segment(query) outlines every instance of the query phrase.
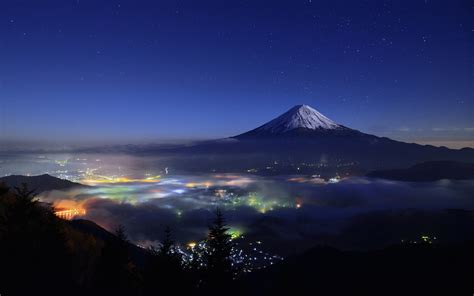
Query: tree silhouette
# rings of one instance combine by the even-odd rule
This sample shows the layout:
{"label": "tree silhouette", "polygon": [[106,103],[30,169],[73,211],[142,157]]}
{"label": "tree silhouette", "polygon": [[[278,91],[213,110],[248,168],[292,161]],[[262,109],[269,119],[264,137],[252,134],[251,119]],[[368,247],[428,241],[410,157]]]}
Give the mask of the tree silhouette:
{"label": "tree silhouette", "polygon": [[19,198],[24,200],[32,202],[36,202],[35,197],[37,196],[36,189],[30,190],[27,183],[22,183],[20,187],[14,187],[15,191],[15,195]]}
{"label": "tree silhouette", "polygon": [[15,192],[9,192],[5,188],[1,189],[0,204],[0,260],[2,267],[0,271],[1,285],[4,294],[30,294],[35,286],[40,286],[54,278],[57,283],[55,290],[49,294],[57,294],[63,288],[73,286],[74,279],[71,266],[70,253],[65,236],[65,227],[64,222],[55,216],[52,208],[45,204],[41,204],[35,199],[36,195],[35,190],[29,190],[25,183],[19,188],[15,188]]}
{"label": "tree silhouette", "polygon": [[172,232],[170,227],[166,226],[164,232],[164,237],[158,249],[151,247],[149,248],[147,261],[145,269],[145,294],[147,295],[156,294],[157,291],[167,294],[171,293],[178,294],[183,294],[189,292],[191,289],[191,285],[189,279],[189,274],[185,271],[183,263],[183,258],[172,237]]}
{"label": "tree silhouette", "polygon": [[175,243],[172,238],[171,228],[168,226],[166,226],[164,232],[164,238],[160,246],[159,250],[159,254],[164,256],[168,256],[172,254],[175,249],[174,247]]}
{"label": "tree silhouette", "polygon": [[231,239],[231,235],[228,232],[229,228],[226,226],[223,215],[220,209],[216,209],[215,218],[212,225],[209,226],[209,231],[207,241],[207,250],[205,254],[206,270],[205,282],[203,286],[208,293],[215,293],[224,289],[231,283],[234,275],[234,269],[232,259],[232,255],[233,243]]}
{"label": "tree silhouette", "polygon": [[127,243],[129,242],[128,238],[126,234],[125,227],[121,224],[120,224],[115,231],[115,234],[119,241],[119,242],[123,243]]}
{"label": "tree silhouette", "polygon": [[130,243],[129,242],[124,227],[120,224],[115,232],[115,236],[107,240],[104,245],[96,273],[96,277],[95,288],[99,294],[130,295],[136,294],[139,290],[140,278],[135,266],[131,260],[129,254]]}
{"label": "tree silhouette", "polygon": [[4,182],[0,182],[0,196],[2,196],[6,194],[10,191],[10,189]]}

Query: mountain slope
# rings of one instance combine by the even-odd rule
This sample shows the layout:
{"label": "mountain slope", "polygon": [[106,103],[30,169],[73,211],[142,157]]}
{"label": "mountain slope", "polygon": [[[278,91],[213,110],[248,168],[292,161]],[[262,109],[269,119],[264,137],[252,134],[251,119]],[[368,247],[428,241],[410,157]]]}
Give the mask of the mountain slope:
{"label": "mountain slope", "polygon": [[384,179],[404,181],[421,182],[435,181],[443,179],[460,180],[474,179],[474,163],[466,163],[450,161],[433,161],[418,164],[406,169],[386,170],[374,171],[366,175],[369,177],[380,178]]}
{"label": "mountain slope", "polygon": [[81,184],[58,178],[52,176],[47,174],[42,174],[44,175],[32,176],[12,175],[0,178],[0,183],[4,183],[10,187],[19,187],[22,183],[26,183],[31,190],[35,189],[37,194],[45,191],[58,190],[65,190],[70,189],[74,187],[85,186]]}
{"label": "mountain slope", "polygon": [[344,126],[333,121],[307,105],[299,105],[292,108],[280,116],[257,128],[236,136],[223,139],[203,142],[171,149],[156,150],[153,152],[179,154],[170,165],[204,171],[210,168],[217,171],[232,170],[239,170],[260,167],[265,167],[276,162],[285,163],[290,166],[306,164],[316,167],[332,167],[336,169],[342,166],[347,166],[367,172],[373,170],[395,168],[403,168],[420,162],[445,160],[467,162],[474,162],[474,149],[467,148],[459,150],[402,142],[383,137],[367,134]]}
{"label": "mountain slope", "polygon": [[293,136],[297,136],[321,134],[331,134],[346,135],[359,132],[346,127],[335,122],[311,107],[307,105],[297,105],[278,117],[253,130],[234,137],[234,138],[241,139],[258,137]]}
{"label": "mountain slope", "polygon": [[472,287],[472,280],[468,275],[474,260],[471,250],[474,245],[471,240],[463,244],[438,245],[422,244],[410,244],[396,245],[385,249],[361,252],[349,251],[342,251],[328,247],[319,246],[311,249],[304,253],[290,257],[280,263],[253,273],[242,279],[237,287],[241,289],[240,294],[245,295],[415,295],[462,295],[471,293]]}
{"label": "mountain slope", "polygon": [[[325,170],[330,174],[340,173],[363,174],[373,170],[405,168],[421,162],[446,160],[464,162],[474,162],[474,149],[466,148],[459,150],[402,142],[361,132],[342,125],[326,117],[316,110],[306,105],[298,105],[276,118],[257,128],[239,135],[222,139],[199,142],[184,145],[119,147],[119,149],[89,150],[81,152],[104,152],[131,153],[139,155],[162,155],[162,165],[185,171],[205,172],[254,171],[259,168],[271,167],[273,174],[298,173],[318,174]],[[272,168],[277,162],[280,168]]]}

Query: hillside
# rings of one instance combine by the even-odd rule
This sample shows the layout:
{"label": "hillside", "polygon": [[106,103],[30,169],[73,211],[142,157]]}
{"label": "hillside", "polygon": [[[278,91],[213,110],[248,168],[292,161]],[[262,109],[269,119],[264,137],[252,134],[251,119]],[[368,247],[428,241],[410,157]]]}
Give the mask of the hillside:
{"label": "hillside", "polygon": [[279,264],[251,275],[241,281],[242,292],[246,295],[415,295],[464,295],[472,293],[471,267],[474,262],[474,257],[472,252],[473,242],[460,245],[441,246],[428,243],[399,245],[376,251],[365,252],[343,251],[326,247],[316,247],[306,252],[287,259]]}
{"label": "hillside", "polygon": [[30,189],[35,189],[37,194],[45,191],[58,190],[67,190],[76,187],[83,187],[87,185],[85,185],[58,178],[52,176],[47,174],[42,175],[34,176],[12,175],[0,178],[0,183],[4,183],[10,187],[18,187],[22,185],[20,184],[26,183]]}
{"label": "hillside", "polygon": [[426,162],[418,164],[406,169],[380,170],[371,172],[366,176],[370,177],[401,181],[422,182],[435,181],[443,179],[460,180],[474,179],[474,163],[469,163],[450,161],[434,161],[430,162]]}

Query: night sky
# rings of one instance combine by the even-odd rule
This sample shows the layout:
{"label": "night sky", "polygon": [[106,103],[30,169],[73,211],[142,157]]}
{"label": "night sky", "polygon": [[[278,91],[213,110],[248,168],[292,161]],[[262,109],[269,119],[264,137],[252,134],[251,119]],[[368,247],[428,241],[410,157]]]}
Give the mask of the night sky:
{"label": "night sky", "polygon": [[127,142],[209,138],[231,136],[256,127],[297,104],[308,104],[339,123],[365,132],[410,141],[437,143],[458,147],[459,143],[474,146],[474,31],[473,2],[452,0],[362,1],[257,1],[207,1],[185,0],[176,1],[28,0],[0,1],[0,141],[34,140],[64,142],[122,141]]}

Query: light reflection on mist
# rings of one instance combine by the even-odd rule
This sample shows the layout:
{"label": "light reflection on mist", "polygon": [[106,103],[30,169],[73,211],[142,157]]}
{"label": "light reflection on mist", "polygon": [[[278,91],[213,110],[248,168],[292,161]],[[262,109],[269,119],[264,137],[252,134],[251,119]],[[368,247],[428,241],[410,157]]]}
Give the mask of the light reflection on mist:
{"label": "light reflection on mist", "polygon": [[86,210],[86,215],[77,218],[89,219],[110,230],[115,229],[120,223],[126,227],[132,240],[137,241],[159,241],[164,224],[175,228],[177,239],[183,242],[202,239],[205,235],[207,226],[216,207],[222,208],[230,226],[237,226],[257,235],[268,235],[281,240],[313,237],[318,235],[338,232],[353,216],[374,211],[405,209],[440,210],[448,208],[474,210],[474,200],[471,195],[474,190],[474,181],[443,181],[427,183],[409,183],[361,178],[348,178],[336,184],[320,184],[288,181],[288,177],[265,178],[247,175],[205,175],[201,176],[177,176],[162,178],[156,183],[142,183],[110,184],[72,190],[65,192],[55,191],[44,194],[41,198],[45,201],[59,203],[70,201],[78,203]]}

